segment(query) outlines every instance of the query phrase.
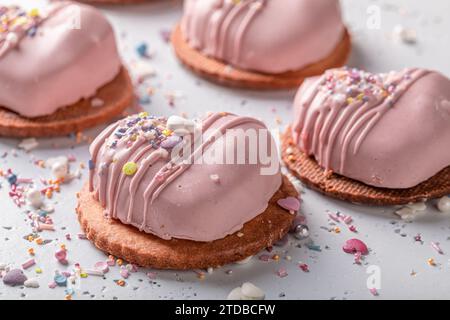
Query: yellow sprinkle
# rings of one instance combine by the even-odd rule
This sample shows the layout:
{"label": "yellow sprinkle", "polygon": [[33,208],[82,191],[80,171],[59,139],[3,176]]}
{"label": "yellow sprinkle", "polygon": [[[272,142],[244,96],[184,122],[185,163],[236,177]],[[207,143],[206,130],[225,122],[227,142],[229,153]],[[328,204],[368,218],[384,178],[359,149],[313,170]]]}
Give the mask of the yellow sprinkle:
{"label": "yellow sprinkle", "polygon": [[30,10],[29,15],[31,17],[38,17],[39,15],[39,10],[37,8],[33,8],[35,9]]}
{"label": "yellow sprinkle", "polygon": [[364,94],[362,93],[357,96],[357,100],[360,101],[364,98]]}
{"label": "yellow sprinkle", "polygon": [[147,117],[148,116],[148,112],[142,112],[137,115],[141,118]]}
{"label": "yellow sprinkle", "polygon": [[136,163],[134,162],[128,162],[123,166],[122,170],[125,175],[129,176],[134,175],[137,171],[138,167]]}
{"label": "yellow sprinkle", "polygon": [[88,276],[88,274],[83,272],[81,274],[80,272],[80,277],[83,278],[87,278]]}
{"label": "yellow sprinkle", "polygon": [[42,273],[42,269],[40,268],[36,268],[35,271],[37,274],[41,274]]}
{"label": "yellow sprinkle", "polygon": [[354,100],[354,99],[350,97],[351,98],[347,98],[347,102],[348,104],[352,104]]}
{"label": "yellow sprinkle", "polygon": [[167,129],[166,129],[162,131],[162,134],[166,136],[170,136],[172,133],[172,131]]}
{"label": "yellow sprinkle", "polygon": [[34,239],[32,235],[29,235],[27,238],[28,241],[32,242]]}

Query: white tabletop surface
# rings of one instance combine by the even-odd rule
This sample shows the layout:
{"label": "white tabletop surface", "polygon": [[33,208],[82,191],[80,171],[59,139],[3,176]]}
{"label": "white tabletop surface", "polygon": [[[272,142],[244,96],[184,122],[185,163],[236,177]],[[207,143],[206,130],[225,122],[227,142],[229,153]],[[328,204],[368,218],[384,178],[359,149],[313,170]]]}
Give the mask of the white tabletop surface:
{"label": "white tabletop surface", "polygon": [[[113,267],[104,279],[92,276],[81,280],[72,299],[224,299],[230,290],[249,280],[261,288],[269,299],[373,299],[420,298],[433,299],[450,298],[450,263],[450,218],[437,211],[433,202],[429,203],[426,215],[410,223],[404,222],[393,214],[395,208],[370,208],[333,200],[306,189],[302,197],[302,211],[307,217],[312,240],[322,248],[321,252],[297,247],[298,241],[291,238],[289,246],[273,249],[282,258],[278,261],[263,262],[255,258],[248,264],[225,266],[200,279],[195,272],[156,271],[156,279],[150,280],[143,269],[127,278],[125,287],[118,286],[113,280],[121,279],[118,267]],[[186,114],[191,117],[201,115],[206,111],[228,111],[257,117],[265,121],[270,128],[284,128],[292,118],[291,102],[295,91],[273,92],[259,92],[228,89],[201,80],[183,68],[176,60],[169,45],[162,40],[161,31],[170,29],[181,17],[181,1],[167,0],[132,6],[101,6],[102,10],[112,22],[117,33],[122,54],[126,63],[137,59],[135,47],[143,42],[148,44],[153,57],[150,61],[157,73],[148,83],[155,91],[150,103],[142,107],[156,115]],[[349,64],[376,72],[418,66],[436,69],[450,77],[450,21],[446,15],[450,8],[448,0],[435,0],[425,3],[420,0],[342,0],[345,18],[353,34],[354,48]],[[52,216],[57,230],[43,232],[41,237],[52,241],[42,247],[23,239],[32,229],[25,213],[26,207],[18,208],[8,196],[9,186],[7,180],[1,179],[0,261],[18,267],[30,258],[26,249],[34,247],[37,265],[25,271],[28,277],[38,277],[40,288],[7,287],[0,282],[0,299],[64,299],[64,288],[48,289],[55,270],[72,270],[75,262],[86,268],[92,268],[95,262],[105,260],[105,256],[88,241],[77,239],[80,228],[75,215],[76,193],[87,178],[87,169],[83,169],[81,178],[61,187],[62,191],[48,201],[57,208]],[[77,160],[71,165],[74,171],[89,159],[87,143],[77,143],[74,138],[39,139],[39,147],[29,153],[17,149],[20,140],[1,138],[0,143],[0,168],[4,170],[10,168],[21,177],[34,179],[51,178],[51,170],[38,168],[32,161],[62,155],[74,154]],[[342,252],[344,241],[355,237],[364,241],[371,248],[362,265],[353,264],[353,256]],[[358,233],[354,234],[343,224],[339,225],[341,233],[329,232],[332,227],[326,211],[345,213],[352,216]],[[397,25],[416,33],[417,41],[412,45],[397,40],[393,32]],[[62,267],[53,256],[61,243],[66,244],[70,265]],[[379,273],[379,296],[375,297],[369,292],[367,280],[373,270]],[[22,3],[28,6],[45,4],[39,0],[1,0],[2,3]],[[445,254],[438,254],[431,246],[430,242],[439,242]],[[298,266],[299,260],[309,265],[310,273],[305,273]],[[374,18],[378,10],[380,14],[379,28],[372,29]],[[281,278],[276,273],[281,268],[285,268],[289,276]],[[101,128],[83,133],[92,138]],[[426,262],[432,257],[437,265],[432,267]],[[416,242],[414,236],[421,234],[423,242]],[[169,106],[169,97],[175,97],[174,106]],[[35,274],[36,267],[42,268],[43,273]],[[66,240],[65,234],[70,234],[73,240]]]}

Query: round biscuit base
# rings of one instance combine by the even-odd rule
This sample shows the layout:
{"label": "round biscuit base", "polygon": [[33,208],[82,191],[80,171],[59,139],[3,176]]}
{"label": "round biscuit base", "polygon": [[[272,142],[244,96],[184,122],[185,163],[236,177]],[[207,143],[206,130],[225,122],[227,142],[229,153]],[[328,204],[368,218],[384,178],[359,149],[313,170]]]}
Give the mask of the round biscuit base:
{"label": "round biscuit base", "polygon": [[282,148],[282,156],[283,160],[292,173],[298,178],[307,186],[329,196],[342,200],[358,204],[377,205],[403,205],[441,197],[450,194],[450,167],[448,167],[431,178],[415,187],[407,189],[392,189],[373,187],[349,178],[333,173],[328,173],[312,158],[301,152],[294,142],[292,136],[290,127],[289,126],[281,138]]}
{"label": "round biscuit base", "polygon": [[84,99],[72,105],[59,109],[51,115],[33,118],[27,118],[0,106],[0,136],[15,137],[46,137],[61,136],[82,131],[83,130],[108,121],[120,114],[133,103],[134,93],[132,82],[126,69],[123,66],[118,75],[110,82],[98,90],[94,97],[103,100],[103,105],[99,107],[92,106],[91,99]]}
{"label": "round biscuit base", "polygon": [[266,74],[238,69],[213,58],[209,58],[198,51],[190,47],[183,38],[180,25],[177,25],[173,31],[171,39],[175,53],[184,65],[201,76],[211,81],[228,86],[249,89],[283,89],[296,88],[303,82],[305,78],[322,74],[327,69],[343,66],[346,62],[351,52],[351,40],[347,29],[342,40],[330,56],[316,63],[310,65],[300,70],[278,74]]}
{"label": "round biscuit base", "polygon": [[259,252],[263,249],[271,246],[288,232],[295,216],[277,205],[277,200],[290,196],[298,197],[298,193],[285,176],[282,185],[270,201],[268,207],[264,212],[245,224],[243,228],[238,232],[221,239],[210,242],[198,242],[189,240],[177,239],[165,240],[151,234],[140,232],[137,228],[123,224],[119,221],[105,217],[103,208],[93,197],[86,184],[78,196],[78,205],[76,209],[81,226],[87,237],[101,250],[132,263],[145,267],[150,267],[160,269],[173,269],[177,270],[198,269],[221,266],[227,264],[240,261]]}

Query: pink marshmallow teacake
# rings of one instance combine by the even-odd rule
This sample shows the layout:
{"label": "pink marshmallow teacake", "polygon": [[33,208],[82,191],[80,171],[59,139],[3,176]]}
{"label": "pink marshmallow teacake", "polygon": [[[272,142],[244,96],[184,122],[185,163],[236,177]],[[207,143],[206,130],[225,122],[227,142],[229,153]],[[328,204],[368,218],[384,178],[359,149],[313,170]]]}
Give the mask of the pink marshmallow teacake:
{"label": "pink marshmallow teacake", "polygon": [[[199,241],[212,241],[223,238],[240,230],[244,224],[265,211],[271,198],[280,187],[282,182],[276,145],[264,124],[256,119],[224,113],[214,113],[199,122],[172,116],[167,119],[155,117],[143,113],[128,117],[106,128],[90,146],[90,190],[95,198],[103,207],[107,216],[164,239],[178,238]],[[220,162],[221,155],[226,156],[226,161]],[[183,128],[176,127],[176,123],[181,124]]]}
{"label": "pink marshmallow teacake", "polygon": [[374,74],[351,68],[341,68],[327,71],[323,76],[308,79],[299,89],[294,103],[295,117],[292,128],[292,132],[295,142],[304,153],[313,157],[323,168],[376,187],[399,189],[411,188],[427,180],[450,165],[450,80],[440,73],[417,68],[383,74]]}
{"label": "pink marshmallow teacake", "polygon": [[338,0],[244,0],[240,1],[230,0],[186,0],[181,25],[182,35],[190,46],[206,55],[242,69],[265,73],[274,74],[299,70],[330,55],[343,38],[345,30]]}
{"label": "pink marshmallow teacake", "polygon": [[0,105],[26,117],[35,117],[49,115],[61,108],[75,103],[84,98],[91,98],[98,89],[114,79],[120,71],[121,64],[112,27],[99,10],[89,6],[64,1],[50,6],[45,12],[34,10],[26,11],[16,6],[8,7],[0,6],[0,85]]}

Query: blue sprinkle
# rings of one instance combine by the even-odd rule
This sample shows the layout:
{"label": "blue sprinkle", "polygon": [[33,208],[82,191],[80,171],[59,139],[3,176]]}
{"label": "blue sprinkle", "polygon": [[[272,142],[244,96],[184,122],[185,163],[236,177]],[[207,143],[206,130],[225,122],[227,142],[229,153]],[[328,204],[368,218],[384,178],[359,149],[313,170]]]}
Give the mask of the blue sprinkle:
{"label": "blue sprinkle", "polygon": [[10,174],[7,178],[8,181],[10,185],[12,185],[16,184],[17,180],[17,175],[13,174]]}
{"label": "blue sprinkle", "polygon": [[54,277],[54,279],[55,283],[59,286],[66,286],[67,284],[67,279],[64,275],[60,274],[59,274]]}
{"label": "blue sprinkle", "polygon": [[88,162],[88,164],[89,170],[93,170],[95,169],[95,165],[93,161],[93,160],[90,159]]}
{"label": "blue sprinkle", "polygon": [[148,47],[146,43],[141,43],[141,44],[137,46],[136,50],[139,56],[144,58],[147,57],[148,57]]}
{"label": "blue sprinkle", "polygon": [[29,29],[27,33],[29,35],[27,36],[33,37],[35,36],[37,32],[37,28],[35,27],[33,27]]}
{"label": "blue sprinkle", "polygon": [[38,214],[40,217],[46,217],[48,214],[46,211],[40,210]]}
{"label": "blue sprinkle", "polygon": [[144,104],[145,105],[150,104],[151,100],[149,95],[143,95],[141,96],[140,97],[139,102],[140,104]]}
{"label": "blue sprinkle", "polygon": [[320,246],[313,243],[307,243],[306,246],[309,250],[320,252],[322,251]]}

